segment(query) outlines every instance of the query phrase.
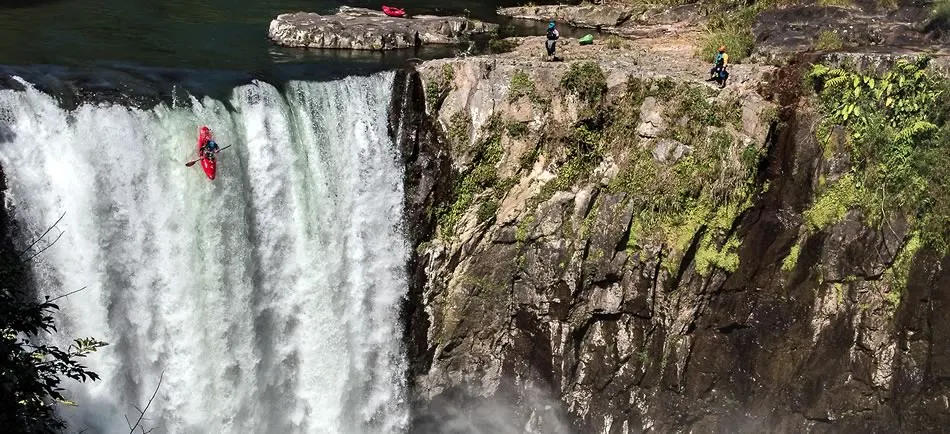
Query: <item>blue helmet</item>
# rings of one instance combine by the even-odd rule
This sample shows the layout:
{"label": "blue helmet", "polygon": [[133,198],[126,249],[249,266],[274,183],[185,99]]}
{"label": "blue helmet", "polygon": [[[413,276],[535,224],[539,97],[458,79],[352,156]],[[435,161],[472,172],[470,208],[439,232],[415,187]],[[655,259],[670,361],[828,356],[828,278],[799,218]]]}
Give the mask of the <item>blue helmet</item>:
{"label": "blue helmet", "polygon": [[555,27],[555,23],[556,22],[552,21],[550,23],[549,21],[548,29],[553,29]]}

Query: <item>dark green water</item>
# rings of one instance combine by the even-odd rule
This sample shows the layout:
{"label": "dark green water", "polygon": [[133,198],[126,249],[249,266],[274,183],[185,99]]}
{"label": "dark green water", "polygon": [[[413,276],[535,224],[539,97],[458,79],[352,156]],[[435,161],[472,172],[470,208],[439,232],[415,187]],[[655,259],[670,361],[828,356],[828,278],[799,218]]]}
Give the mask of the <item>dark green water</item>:
{"label": "dark green water", "polygon": [[[76,67],[127,65],[150,68],[201,69],[241,71],[268,74],[278,65],[296,64],[332,70],[334,75],[345,73],[347,68],[364,69],[387,68],[404,63],[408,57],[428,58],[450,55],[455,47],[431,47],[380,53],[336,50],[303,50],[277,47],[266,38],[270,21],[280,13],[302,11],[328,13],[343,5],[379,9],[383,3],[366,1],[335,2],[320,0],[0,0],[0,65],[29,65],[46,64]],[[411,2],[386,2],[404,7],[411,13],[456,14],[467,11],[474,17],[503,24],[503,34],[539,34],[540,23],[506,20],[493,14],[497,7],[517,4],[516,0],[418,0]]]}

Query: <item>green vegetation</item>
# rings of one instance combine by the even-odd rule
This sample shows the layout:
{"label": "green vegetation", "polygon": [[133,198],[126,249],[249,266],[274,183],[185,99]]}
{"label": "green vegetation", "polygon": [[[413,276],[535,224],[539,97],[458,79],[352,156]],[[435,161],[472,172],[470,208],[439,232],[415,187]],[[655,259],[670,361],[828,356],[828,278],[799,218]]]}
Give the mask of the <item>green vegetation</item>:
{"label": "green vegetation", "polygon": [[[708,100],[715,95],[714,91],[704,86],[681,86],[677,91],[679,97],[675,102],[673,111],[670,118],[676,120],[683,118],[698,122],[702,125],[714,127],[722,127],[728,124],[741,127],[742,110],[738,100],[733,98],[714,104]],[[697,132],[694,128],[688,132]]]}
{"label": "green vegetation", "polygon": [[47,336],[57,332],[52,313],[60,308],[48,297],[42,302],[36,302],[26,293],[5,287],[0,292],[0,351],[3,355],[0,364],[0,391],[0,417],[6,432],[30,432],[49,433],[58,432],[67,426],[55,416],[56,403],[75,405],[64,397],[60,385],[64,378],[83,382],[100,378],[78,361],[107,344],[92,338],[78,338],[66,350],[47,343]]}
{"label": "green vegetation", "polygon": [[[597,63],[576,61],[559,81],[563,91],[577,96],[583,107],[580,121],[568,127],[546,129],[544,143],[521,156],[521,168],[528,168],[543,151],[554,175],[529,202],[529,207],[549,199],[555,192],[569,190],[588,179],[607,157],[619,165],[619,172],[605,189],[610,193],[625,193],[625,205],[633,205],[634,216],[627,245],[630,250],[649,245],[662,245],[669,260],[662,261],[667,270],[674,272],[691,246],[696,246],[694,259],[697,272],[707,275],[715,270],[734,272],[738,267],[741,240],[735,232],[735,222],[750,205],[761,186],[756,184],[758,167],[765,151],[759,146],[745,146],[729,132],[742,126],[742,107],[739,100],[723,97],[703,84],[674,82],[670,79],[643,80],[629,75],[625,88],[614,97],[607,98],[606,75]],[[450,234],[465,211],[477,206],[478,221],[491,220],[506,189],[493,168],[500,160],[500,138],[502,133],[514,137],[527,134],[527,125],[515,122],[501,122],[496,119],[488,129],[492,131],[475,145],[477,154],[470,168],[459,176],[451,204],[440,215],[441,234]],[[662,102],[664,120],[668,126],[656,140],[644,143],[637,132],[642,104],[650,96]],[[511,78],[509,98],[515,100],[535,96],[538,90],[525,72],[519,70]],[[586,237],[598,212],[595,206],[582,224],[572,223],[571,236]],[[651,153],[660,142],[678,157],[675,161],[657,162]],[[519,245],[525,242],[532,218],[526,218],[517,225],[515,237]],[[451,122],[460,131],[468,131],[466,121]],[[761,114],[771,120],[778,120],[777,109]]]}
{"label": "green vegetation", "polygon": [[509,136],[513,138],[522,138],[528,135],[529,131],[529,127],[526,123],[514,121],[509,121],[506,126],[506,130]]}
{"label": "green vegetation", "polygon": [[[762,152],[757,149],[741,149],[737,158],[723,158],[742,146],[720,127],[738,124],[741,120],[741,108],[735,100],[709,102],[712,91],[704,86],[688,83],[677,85],[666,79],[651,83],[629,78],[624,95],[608,109],[611,115],[604,133],[608,149],[627,152],[626,163],[607,187],[609,192],[626,192],[628,201],[633,203],[635,215],[626,247],[631,250],[648,243],[666,244],[674,254],[683,255],[699,234],[696,262],[698,272],[708,274],[714,267],[733,272],[738,266],[737,250],[740,240],[731,234],[735,219],[751,205],[752,196],[756,189],[754,182]],[[670,126],[660,137],[690,150],[675,163],[657,163],[648,148],[641,145],[635,130],[638,122],[640,104],[647,97],[673,100],[664,114]],[[663,261],[669,267],[675,266],[679,261]]]}
{"label": "green vegetation", "polygon": [[535,216],[530,214],[520,221],[519,222],[516,228],[515,238],[517,243],[522,244],[526,241],[529,234],[528,231],[529,227],[534,223]]}
{"label": "green vegetation", "polygon": [[[919,233],[913,233],[910,238],[905,244],[892,265],[887,271],[885,276],[892,289],[905,289],[909,278],[911,264],[914,257],[922,246],[921,238]],[[895,293],[900,291],[891,291]]]}
{"label": "green vegetation", "polygon": [[534,164],[537,160],[541,150],[537,147],[533,147],[530,151],[524,153],[520,158],[520,168],[523,170],[529,170]]}
{"label": "green vegetation", "polygon": [[[741,105],[734,99],[713,102],[714,91],[702,85],[687,83],[678,85],[669,79],[646,81],[630,76],[622,93],[611,101],[606,100],[606,84],[599,67],[578,63],[564,76],[561,86],[580,96],[587,103],[588,115],[559,138],[564,152],[553,169],[557,177],[544,184],[539,194],[530,200],[535,204],[548,199],[557,191],[567,190],[584,180],[610,154],[624,161],[618,174],[607,187],[609,193],[626,193],[626,202],[634,204],[634,216],[626,246],[632,250],[646,243],[665,244],[674,255],[683,255],[698,236],[696,259],[697,272],[708,275],[714,268],[734,272],[739,264],[738,249],[740,241],[732,232],[735,219],[751,204],[758,164],[763,155],[762,149],[741,147],[723,128],[729,126],[741,126]],[[686,150],[684,156],[674,163],[658,163],[651,154],[651,147],[643,146],[636,131],[643,102],[648,96],[667,102],[664,114],[670,127],[659,137]],[[585,237],[590,223],[585,219],[578,236]],[[667,267],[675,267],[680,261],[663,261]],[[596,210],[587,217],[597,216]]]}
{"label": "green vegetation", "polygon": [[758,13],[765,9],[767,2],[759,1],[750,6],[735,8],[722,7],[710,17],[705,26],[705,35],[697,53],[698,57],[708,62],[713,63],[719,46],[725,45],[730,56],[730,63],[739,63],[751,54],[754,43],[754,38],[752,34],[752,27],[754,20]]}
{"label": "green vegetation", "polygon": [[426,84],[426,96],[430,112],[435,112],[448,93],[451,89],[451,85],[454,78],[454,67],[450,64],[446,63],[442,67],[438,75]]}
{"label": "green vegetation", "polygon": [[493,197],[480,204],[477,213],[476,217],[478,222],[481,223],[494,219],[496,217],[496,213],[499,207],[499,199]]}
{"label": "green vegetation", "polygon": [[562,78],[560,85],[569,92],[577,96],[591,108],[599,106],[603,101],[607,91],[606,76],[597,62],[585,61],[583,62],[576,62],[571,64],[568,72]]}
{"label": "green vegetation", "polygon": [[514,102],[523,97],[533,97],[537,91],[534,83],[528,75],[523,70],[519,70],[512,75],[510,82],[508,98],[509,102]]}
{"label": "green vegetation", "polygon": [[512,75],[509,86],[508,102],[513,103],[526,96],[534,104],[541,107],[547,107],[550,103],[549,99],[542,96],[537,90],[534,81],[522,70],[518,70]]}
{"label": "green vegetation", "polygon": [[[443,237],[453,236],[457,224],[470,207],[480,198],[485,200],[479,206],[477,217],[479,222],[484,222],[493,217],[499,205],[498,201],[516,183],[515,179],[499,179],[497,173],[496,166],[503,156],[503,151],[501,145],[501,138],[504,131],[503,124],[498,116],[493,116],[482,129],[483,137],[474,146],[473,153],[474,157],[470,168],[457,176],[453,189],[452,197],[450,205],[438,211],[440,232]],[[458,120],[459,125],[470,123],[466,117],[466,121]],[[485,197],[484,192],[493,193]]]}
{"label": "green vegetation", "polygon": [[813,66],[808,78],[817,93],[824,119],[817,131],[829,158],[834,158],[837,153],[846,153],[851,166],[837,181],[825,182],[814,204],[805,213],[808,231],[820,230],[841,220],[849,210],[857,210],[869,225],[893,232],[889,222],[897,215],[907,216],[911,234],[886,273],[889,303],[896,307],[906,286],[911,261],[919,249],[927,246],[945,254],[950,248],[946,235],[950,230],[950,183],[946,175],[950,170],[950,101],[947,97],[950,81],[928,70],[929,58],[921,57],[913,60],[900,59],[884,73],[858,71],[848,67]]}
{"label": "green vegetation", "polygon": [[842,127],[846,138],[838,141],[847,153],[852,164],[849,172],[826,188],[806,215],[813,229],[820,229],[839,220],[845,208],[859,209],[871,224],[882,224],[898,212],[912,218],[913,227],[919,228],[922,243],[945,251],[948,246],[944,236],[950,229],[950,187],[946,175],[950,169],[950,131],[946,121],[950,115],[949,82],[928,70],[929,58],[922,57],[912,61],[901,59],[884,74],[861,73],[849,69],[815,65],[809,75],[809,81],[815,86],[824,115],[819,139],[826,144],[826,149],[834,149],[832,141],[835,127]]}
{"label": "green vegetation", "polygon": [[828,51],[841,49],[844,45],[842,40],[838,33],[834,31],[824,30],[819,33],[815,46],[819,50],[828,50]]}
{"label": "green vegetation", "polygon": [[896,0],[877,0],[877,6],[882,9],[887,10],[896,10],[899,6]]}
{"label": "green vegetation", "polygon": [[470,137],[471,121],[467,113],[463,111],[458,111],[450,117],[448,132],[448,137],[455,148],[456,149],[460,149],[467,145]]}
{"label": "green vegetation", "polygon": [[739,264],[739,257],[737,252],[739,245],[739,240],[735,235],[731,236],[721,249],[717,249],[714,243],[715,241],[708,232],[704,237],[696,254],[695,259],[697,272],[702,275],[709,275],[713,267],[721,269],[731,273],[737,271]]}
{"label": "green vegetation", "polygon": [[797,264],[800,253],[801,248],[800,244],[796,243],[791,249],[789,253],[785,258],[782,265],[782,270],[788,272],[793,270]]}
{"label": "green vegetation", "polygon": [[950,0],[938,0],[933,3],[933,8],[931,14],[931,25],[937,27],[946,29],[946,28],[950,27]]}
{"label": "green vegetation", "polygon": [[534,81],[523,70],[519,70],[512,76],[509,87],[509,94],[508,101],[512,103],[523,97],[529,98],[531,102],[542,107],[551,103],[538,93]]}
{"label": "green vegetation", "polygon": [[[555,170],[556,178],[546,183],[537,196],[531,199],[531,204],[535,205],[548,199],[556,192],[566,190],[585,178],[603,160],[603,126],[595,122],[581,122],[561,138],[565,152]],[[584,115],[593,118],[602,117],[607,89],[605,74],[596,62],[579,62],[572,64],[559,83],[566,91],[577,96],[585,104]],[[522,157],[522,167],[526,167],[533,163],[537,157],[537,152]]]}
{"label": "green vegetation", "polygon": [[588,129],[587,125],[581,124],[568,136],[566,145],[567,155],[565,160],[556,170],[557,177],[543,185],[540,194],[532,199],[532,203],[536,204],[548,200],[555,192],[567,190],[588,175],[602,160],[603,156],[601,148],[601,132]]}
{"label": "green vegetation", "polygon": [[855,179],[852,173],[845,175],[824,192],[809,209],[803,213],[808,230],[815,231],[839,222],[843,219],[848,210],[860,204],[863,199],[862,188]]}

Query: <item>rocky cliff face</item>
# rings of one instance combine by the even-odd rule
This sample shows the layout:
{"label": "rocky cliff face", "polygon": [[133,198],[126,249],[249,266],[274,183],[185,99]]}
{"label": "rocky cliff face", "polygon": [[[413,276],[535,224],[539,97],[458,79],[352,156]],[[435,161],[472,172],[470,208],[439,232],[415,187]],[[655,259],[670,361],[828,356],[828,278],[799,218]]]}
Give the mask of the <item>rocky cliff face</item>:
{"label": "rocky cliff face", "polygon": [[[950,307],[950,260],[926,249],[909,250],[907,221],[896,217],[884,230],[869,226],[854,211],[822,230],[811,230],[802,215],[815,200],[817,187],[840,173],[847,157],[829,155],[816,143],[814,129],[818,116],[810,99],[801,95],[801,67],[773,68],[739,64],[732,72],[737,81],[721,91],[704,82],[704,66],[670,62],[641,63],[618,55],[602,62],[533,62],[517,55],[424,62],[415,85],[407,77],[406,90],[416,89],[416,113],[402,109],[401,124],[423,125],[399,131],[407,141],[407,203],[417,252],[410,269],[415,278],[405,319],[416,407],[415,427],[424,432],[610,432],[800,432],[927,431],[950,425],[950,321],[943,312]],[[888,278],[898,270],[908,277],[902,285]],[[431,118],[419,115],[423,102]]]}

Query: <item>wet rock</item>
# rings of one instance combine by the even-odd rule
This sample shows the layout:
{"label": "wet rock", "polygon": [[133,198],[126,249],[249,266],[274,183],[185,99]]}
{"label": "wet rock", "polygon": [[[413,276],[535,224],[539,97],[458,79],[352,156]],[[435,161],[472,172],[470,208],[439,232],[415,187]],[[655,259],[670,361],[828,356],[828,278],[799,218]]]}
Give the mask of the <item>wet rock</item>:
{"label": "wet rock", "polygon": [[357,8],[342,7],[335,15],[321,15],[316,13],[300,12],[279,15],[270,23],[268,37],[278,44],[291,47],[348,49],[365,50],[388,50],[420,46],[426,44],[453,44],[461,42],[473,34],[488,33],[497,30],[498,25],[460,17],[416,16],[409,18],[397,18],[387,16],[380,11]]}

